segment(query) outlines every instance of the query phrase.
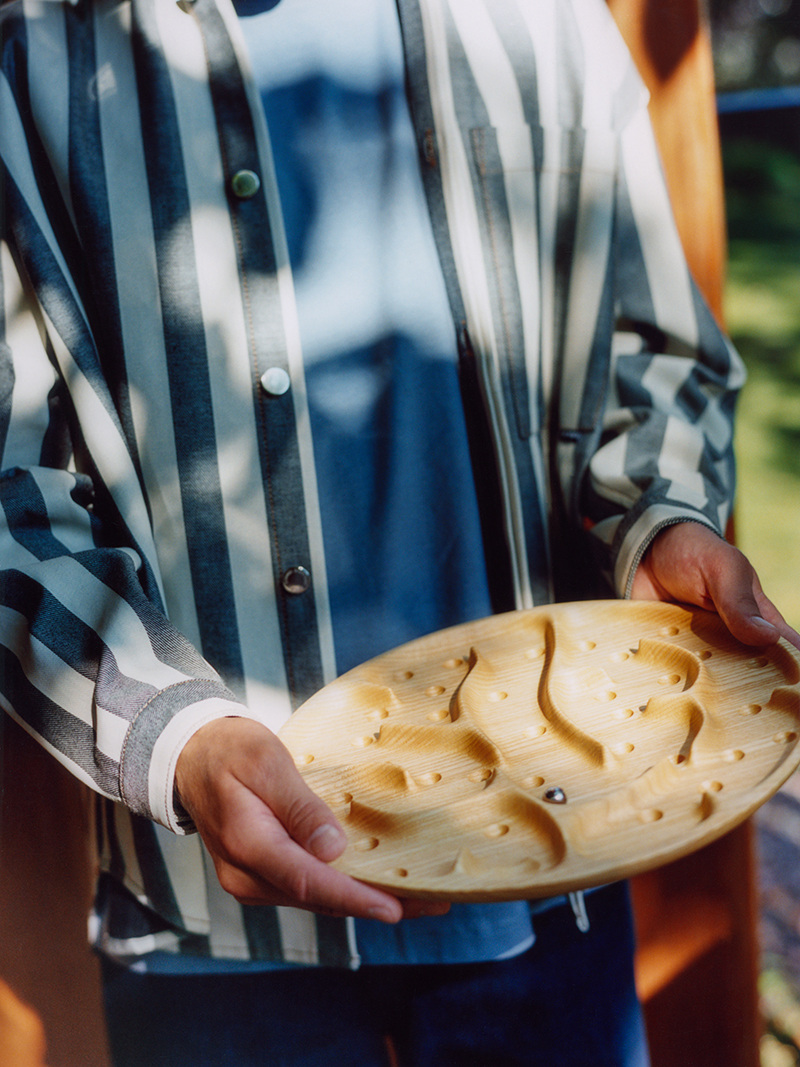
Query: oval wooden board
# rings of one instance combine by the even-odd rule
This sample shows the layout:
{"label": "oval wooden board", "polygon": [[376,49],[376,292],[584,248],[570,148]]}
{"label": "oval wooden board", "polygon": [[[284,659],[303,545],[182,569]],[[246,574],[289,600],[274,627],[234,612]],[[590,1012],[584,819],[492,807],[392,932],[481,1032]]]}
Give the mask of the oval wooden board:
{"label": "oval wooden board", "polygon": [[349,845],[335,866],[355,877],[403,896],[460,901],[489,901],[548,896],[613,881],[685,855],[731,829],[770,797],[800,763],[800,653],[787,643],[756,649],[734,641],[716,615],[660,603],[598,601],[553,606],[495,616],[432,634],[377,657],[326,686],[294,714],[280,733],[311,788],[331,806],[348,835]]}

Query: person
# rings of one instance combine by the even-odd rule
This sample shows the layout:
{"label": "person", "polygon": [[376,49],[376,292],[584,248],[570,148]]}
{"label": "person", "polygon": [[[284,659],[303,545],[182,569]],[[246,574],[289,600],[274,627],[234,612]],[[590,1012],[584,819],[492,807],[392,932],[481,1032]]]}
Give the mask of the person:
{"label": "person", "polygon": [[648,1057],[631,973],[632,931],[624,885],[541,904],[443,905],[400,900],[330,867],[346,844],[335,817],[307,788],[275,732],[302,701],[347,668],[419,634],[507,609],[600,594],[679,601],[716,610],[739,640],[759,646],[797,637],[762,591],[751,565],[723,536],[733,500],[732,417],[743,366],[699,296],[681,254],[647,118],[645,90],[601,0],[236,0],[10,0],[1,10],[0,138],[4,196],[0,318],[3,708],[101,795],[101,870],[89,929],[101,957],[115,1064],[387,1063],[386,1033],[401,1063],[644,1065]]}

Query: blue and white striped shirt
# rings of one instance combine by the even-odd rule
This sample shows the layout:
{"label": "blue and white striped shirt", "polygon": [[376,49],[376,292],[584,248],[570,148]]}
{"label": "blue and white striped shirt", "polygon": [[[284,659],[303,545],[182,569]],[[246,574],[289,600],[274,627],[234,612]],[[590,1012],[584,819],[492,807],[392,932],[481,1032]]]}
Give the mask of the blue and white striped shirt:
{"label": "blue and white striped shirt", "polygon": [[[337,651],[320,487],[293,273],[263,108],[236,13],[228,0],[12,0],[1,8],[0,135],[4,204],[0,268],[0,503],[3,570],[0,591],[3,707],[104,798],[97,939],[107,952],[135,956],[159,948],[212,957],[353,965],[359,957],[352,924],[285,909],[241,908],[222,892],[203,847],[173,796],[174,763],[190,733],[215,716],[243,713],[277,729],[300,701],[337,673]],[[691,283],[675,231],[647,118],[645,93],[602,0],[398,0],[409,100],[421,175],[454,328],[493,609],[597,592],[590,575],[625,596],[638,560],[658,528],[689,518],[723,530],[733,498],[731,418],[743,369]]]}

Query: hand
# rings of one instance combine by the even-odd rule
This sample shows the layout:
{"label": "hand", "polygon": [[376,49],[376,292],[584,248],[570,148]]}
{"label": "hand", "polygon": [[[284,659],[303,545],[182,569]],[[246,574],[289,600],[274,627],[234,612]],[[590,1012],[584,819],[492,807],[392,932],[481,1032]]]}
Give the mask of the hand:
{"label": "hand", "polygon": [[329,915],[374,918],[389,923],[420,914],[444,914],[450,905],[397,900],[394,896],[357,881],[327,865],[344,851],[347,838],[330,810],[306,785],[283,743],[263,725],[245,718],[223,718],[209,723],[194,734],[181,753],[176,768],[176,785],[180,800],[193,819],[213,859],[221,886],[243,904],[289,905]]}
{"label": "hand", "polygon": [[800,650],[800,635],[788,625],[773,603],[764,594],[755,570],[743,554],[704,525],[694,522],[682,522],[668,527],[656,536],[636,572],[632,589],[632,599],[672,601],[701,607],[718,613],[734,637],[748,645],[767,645],[776,643],[781,635]]}

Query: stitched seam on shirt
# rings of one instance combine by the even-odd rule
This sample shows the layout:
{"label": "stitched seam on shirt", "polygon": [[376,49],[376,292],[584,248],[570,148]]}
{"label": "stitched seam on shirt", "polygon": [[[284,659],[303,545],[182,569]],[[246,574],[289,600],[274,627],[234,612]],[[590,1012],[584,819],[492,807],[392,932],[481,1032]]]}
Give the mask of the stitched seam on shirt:
{"label": "stitched seam on shirt", "polygon": [[131,736],[139,719],[153,703],[166,693],[185,685],[195,682],[197,679],[184,679],[159,690],[150,697],[142,706],[131,721],[130,725],[123,743],[120,755],[120,796],[127,807],[132,807],[127,798],[122,771],[126,758],[126,754]]}
{"label": "stitched seam on shirt", "polygon": [[497,285],[498,298],[509,369],[509,382],[514,401],[515,416],[518,434],[522,434],[522,428],[526,424],[521,414],[521,407],[512,360],[512,346],[507,301],[504,294],[498,249],[498,244],[487,183],[488,170],[483,145],[484,133],[480,130],[472,130],[473,146],[477,159],[484,213],[487,223],[488,234]]}

